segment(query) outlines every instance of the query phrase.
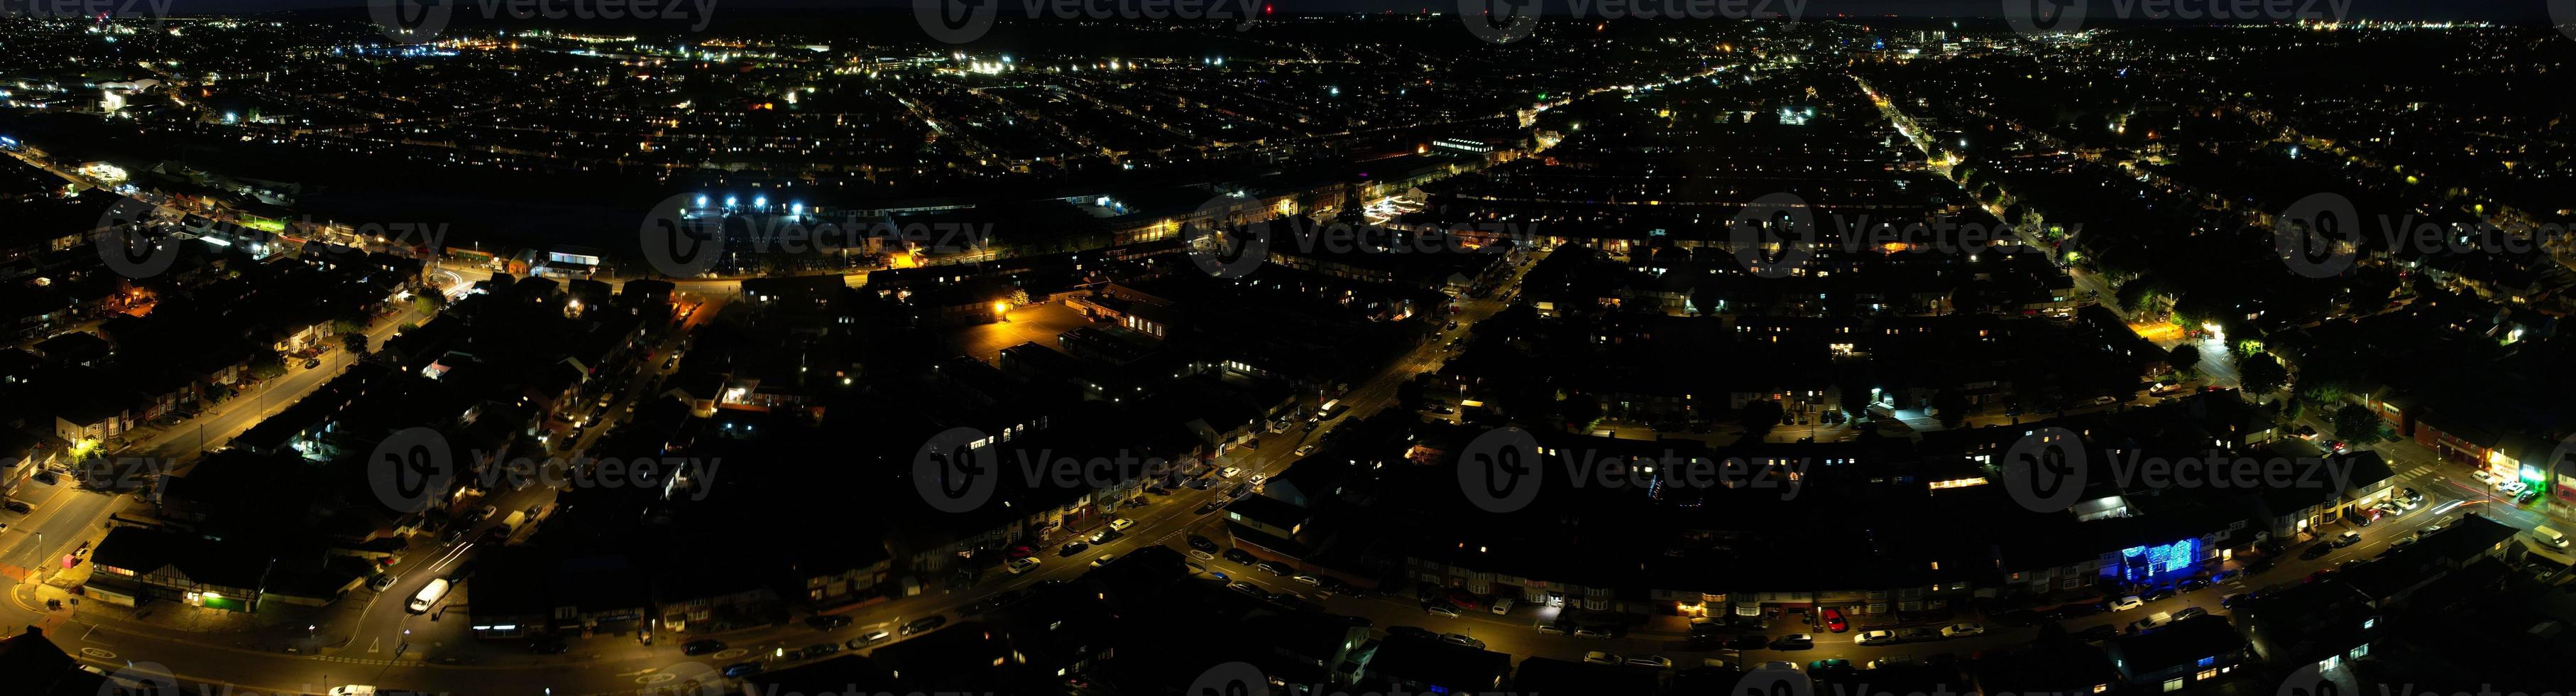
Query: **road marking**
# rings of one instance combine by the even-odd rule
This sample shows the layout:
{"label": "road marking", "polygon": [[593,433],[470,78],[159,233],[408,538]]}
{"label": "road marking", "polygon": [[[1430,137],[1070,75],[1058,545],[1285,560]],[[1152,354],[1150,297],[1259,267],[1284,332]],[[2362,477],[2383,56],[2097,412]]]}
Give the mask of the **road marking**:
{"label": "road marking", "polygon": [[376,638],[372,638],[367,651],[369,653],[376,653],[380,652],[381,637]]}

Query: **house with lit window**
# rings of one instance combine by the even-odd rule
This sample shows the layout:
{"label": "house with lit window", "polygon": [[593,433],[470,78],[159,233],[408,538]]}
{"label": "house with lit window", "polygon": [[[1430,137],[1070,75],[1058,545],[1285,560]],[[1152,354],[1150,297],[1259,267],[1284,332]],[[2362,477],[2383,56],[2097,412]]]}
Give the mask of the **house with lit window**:
{"label": "house with lit window", "polygon": [[2245,642],[2230,625],[2225,616],[2205,615],[2183,620],[2146,632],[2116,637],[2105,642],[2104,649],[2123,680],[2133,687],[2151,693],[2177,691],[2234,673],[2243,657]]}
{"label": "house with lit window", "polygon": [[177,602],[192,606],[233,611],[255,611],[274,561],[265,550],[241,548],[245,543],[214,539],[194,534],[135,527],[119,527],[110,531],[90,555],[95,571],[83,590],[86,597],[120,606],[141,607],[157,602]]}
{"label": "house with lit window", "polygon": [[2341,666],[2344,660],[2366,658],[2379,636],[2380,609],[2362,591],[2338,579],[2330,578],[2316,582],[2291,585],[2280,590],[2242,599],[2229,611],[2240,634],[2245,638],[2249,657],[2262,659],[2280,671],[2294,671],[2310,664],[2329,672]]}

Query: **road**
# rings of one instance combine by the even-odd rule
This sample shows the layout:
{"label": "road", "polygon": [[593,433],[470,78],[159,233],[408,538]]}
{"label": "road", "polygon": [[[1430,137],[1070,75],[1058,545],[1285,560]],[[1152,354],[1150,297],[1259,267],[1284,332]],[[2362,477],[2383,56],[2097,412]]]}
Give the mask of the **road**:
{"label": "road", "polygon": [[[896,599],[850,613],[854,625],[826,632],[794,624],[732,632],[722,638],[732,649],[698,658],[680,656],[677,639],[646,646],[631,640],[586,640],[572,655],[481,654],[464,664],[434,664],[444,641],[469,641],[457,619],[435,620],[401,611],[397,603],[416,588],[473,553],[474,541],[414,552],[397,571],[405,579],[375,603],[360,620],[355,639],[321,657],[250,651],[196,643],[184,636],[158,637],[74,624],[57,629],[58,640],[91,663],[113,668],[135,659],[165,664],[187,679],[256,690],[319,693],[325,685],[354,682],[451,692],[593,694],[626,693],[679,680],[719,664],[826,641],[838,642],[930,615],[956,616],[959,609],[1006,590],[1023,589],[1044,580],[1069,580],[1088,570],[1090,561],[1104,554],[1126,555],[1149,543],[1188,552],[1182,541],[1195,532],[1213,538],[1214,515],[1196,511],[1218,493],[1183,487],[1125,515],[1137,523],[1125,536],[1067,559],[1042,551],[1040,568],[1021,575],[996,574],[978,586]],[[1716,652],[1690,651],[1679,634],[1633,633],[1609,639],[1540,634],[1532,627],[1554,610],[1525,606],[1506,616],[1473,611],[1454,618],[1426,614],[1413,598],[1378,595],[1319,596],[1311,587],[1221,560],[1201,561],[1212,569],[1270,591],[1297,591],[1335,613],[1368,617],[1379,627],[1410,625],[1483,639],[1490,648],[1522,658],[1539,656],[1578,661],[1587,651],[1666,655],[1685,668]],[[2408,484],[2433,498],[2423,508],[2364,530],[2365,542],[2313,561],[2285,558],[2265,576],[2164,599],[2141,610],[2069,620],[2069,631],[2097,624],[2123,624],[2149,613],[2196,605],[2216,611],[2217,597],[2267,583],[2290,581],[2343,560],[2375,554],[2390,542],[2420,526],[2447,500],[2474,500],[2473,492],[2447,484],[2452,472],[2430,465],[2404,467]],[[1746,651],[1746,662],[1843,658],[1859,663],[1892,655],[1969,654],[1977,649],[2025,641],[2037,628],[2008,628],[1989,622],[1987,635],[1932,643],[1859,647],[1852,636],[1778,625],[1769,633],[1816,632],[1816,648],[1797,652]],[[1446,331],[1341,397],[1352,415],[1364,417],[1393,403],[1396,384],[1440,365],[1446,338],[1501,309],[1498,300],[1464,300],[1456,313],[1462,329]],[[1322,427],[1258,436],[1258,447],[1237,450],[1226,464],[1275,476],[1297,460],[1295,450],[1328,432],[1335,419]],[[21,587],[11,587],[8,620],[31,621],[40,618]],[[505,492],[497,503],[504,511],[552,497],[551,490]],[[413,630],[414,649],[397,654],[405,627]],[[1876,628],[1865,619],[1854,622],[1853,631]],[[2532,522],[2507,515],[2517,527]],[[647,384],[654,365],[636,383]],[[1965,611],[1957,620],[1981,620]],[[2495,505],[2471,502],[2468,510]]]}
{"label": "road", "polygon": [[[1124,537],[1068,559],[1044,552],[1039,569],[1020,575],[997,573],[979,586],[897,599],[851,613],[854,625],[827,634],[796,624],[734,632],[723,639],[737,650],[693,659],[679,655],[680,640],[662,640],[649,647],[633,641],[585,641],[572,654],[477,656],[468,664],[436,664],[442,641],[470,641],[456,616],[438,620],[402,611],[399,605],[421,586],[474,554],[473,536],[411,553],[392,570],[401,580],[380,596],[361,589],[349,599],[369,602],[351,640],[318,656],[274,653],[195,643],[187,636],[148,635],[75,624],[59,628],[66,648],[103,667],[116,668],[131,660],[161,663],[186,680],[260,691],[319,693],[324,684],[359,683],[461,693],[625,694],[749,654],[850,638],[933,614],[949,614],[1004,590],[1024,588],[1042,580],[1070,580],[1089,569],[1089,560],[1105,553],[1124,553],[1145,544],[1174,545],[1215,517],[1197,512],[1222,486],[1206,491],[1180,487],[1147,507],[1123,512],[1137,523]],[[1412,351],[1340,398],[1349,407],[1344,417],[1364,417],[1393,403],[1397,385],[1445,360],[1445,340],[1502,308],[1500,300],[1461,300],[1453,317],[1462,325]],[[1328,432],[1339,417],[1318,427],[1258,436],[1258,447],[1238,449],[1227,463],[1251,473],[1277,474],[1298,458],[1294,451]],[[43,619],[24,586],[11,587],[7,619],[33,623]],[[501,494],[495,504],[505,511],[551,499],[552,491],[534,489]],[[713,295],[689,323],[704,322],[724,300]],[[711,284],[691,283],[691,293],[709,292]],[[658,364],[636,378],[646,384]],[[1511,270],[1510,288],[1526,265]],[[412,650],[401,650],[407,628]],[[608,412],[623,413],[613,402]]]}
{"label": "road", "polygon": [[[323,365],[309,369],[290,361],[286,373],[180,423],[126,446],[111,456],[147,459],[157,471],[175,471],[192,462],[198,453],[220,444],[297,401],[345,370],[351,362],[346,350],[335,350],[325,356]],[[69,475],[50,485],[30,481],[18,497],[35,508],[19,519],[1,519],[11,527],[0,535],[0,563],[23,567],[59,561],[61,555],[82,540],[95,541],[121,497],[78,487]],[[424,316],[407,302],[402,310],[376,323],[369,331],[372,348],[380,347],[406,324]]]}

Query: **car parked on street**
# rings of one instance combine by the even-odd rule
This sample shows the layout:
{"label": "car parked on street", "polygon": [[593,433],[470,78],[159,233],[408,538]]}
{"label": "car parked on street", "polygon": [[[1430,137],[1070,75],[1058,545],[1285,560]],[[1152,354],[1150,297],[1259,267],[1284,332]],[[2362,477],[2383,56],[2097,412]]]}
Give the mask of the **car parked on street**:
{"label": "car parked on street", "polygon": [[1861,633],[1855,640],[1856,644],[1864,646],[1889,645],[1897,643],[1898,639],[1896,632],[1885,630],[1873,630]]}
{"label": "car parked on street", "polygon": [[1840,610],[1832,608],[1821,609],[1820,615],[1823,622],[1828,631],[1834,633],[1842,633],[1847,631],[1849,627],[1847,620]]}
{"label": "car parked on street", "polygon": [[2131,595],[2112,600],[2107,607],[2111,611],[2116,612],[2132,610],[2142,607],[2146,601],[2139,596]]}
{"label": "car parked on street", "polygon": [[1781,636],[1771,641],[1769,648],[1773,650],[1787,651],[1792,650],[1805,650],[1814,648],[1814,637],[1810,634],[1796,633]]}
{"label": "car parked on street", "polygon": [[1945,638],[1954,638],[1978,636],[1984,634],[1986,628],[1980,623],[1964,622],[1946,626],[1941,629],[1941,635]]}

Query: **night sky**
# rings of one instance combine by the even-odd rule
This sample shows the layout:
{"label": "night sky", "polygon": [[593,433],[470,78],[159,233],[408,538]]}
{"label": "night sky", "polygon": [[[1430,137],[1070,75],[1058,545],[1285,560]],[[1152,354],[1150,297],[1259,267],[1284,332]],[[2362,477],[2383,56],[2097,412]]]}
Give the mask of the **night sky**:
{"label": "night sky", "polygon": [[[2326,13],[2339,2],[2350,7],[2348,17],[2376,19],[2455,19],[2508,21],[2539,21],[2546,17],[2545,0],[2263,0],[2289,3],[2287,7]],[[2002,2],[2016,0],[1803,0],[1810,18],[1834,14],[1999,17]],[[180,13],[232,13],[365,7],[365,0],[135,0],[170,3]],[[1419,0],[1270,0],[1280,12],[1418,11],[1458,12],[1458,0],[1426,2]],[[910,2],[902,0],[713,0],[718,11],[893,9],[909,9]],[[2093,17],[2111,17],[2113,7],[2136,7],[2155,0],[2091,0]],[[2256,0],[2165,0],[2178,7],[2231,6]],[[1756,3],[1745,7],[1788,7],[1789,0],[1722,0],[1728,2]],[[1544,0],[1554,14],[1574,3],[1597,3],[1603,0]],[[1667,1],[1679,5],[1693,0],[1627,0],[1636,6],[1660,7]],[[588,0],[544,0],[552,7]],[[451,0],[460,3],[504,2],[509,0]],[[1120,3],[1135,0],[1081,0],[1085,2]],[[996,0],[1009,6],[1028,0]],[[690,4],[708,0],[680,0]]]}

